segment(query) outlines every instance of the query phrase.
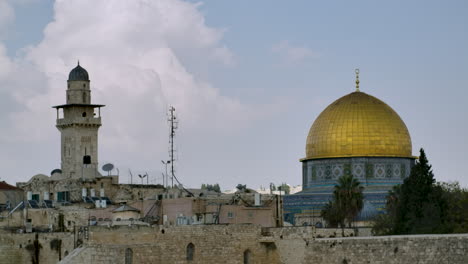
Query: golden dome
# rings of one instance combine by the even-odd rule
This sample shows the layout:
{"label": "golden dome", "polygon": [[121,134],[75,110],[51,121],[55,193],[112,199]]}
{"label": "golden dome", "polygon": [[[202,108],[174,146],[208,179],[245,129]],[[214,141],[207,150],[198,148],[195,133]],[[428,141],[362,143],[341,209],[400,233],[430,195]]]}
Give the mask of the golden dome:
{"label": "golden dome", "polygon": [[411,139],[407,128],[405,124],[396,112],[389,106],[380,100],[365,93],[356,91],[340,98],[328,106],[318,117],[313,124],[308,134],[306,146],[306,158],[303,160],[322,158],[351,157],[412,157],[412,148]]}

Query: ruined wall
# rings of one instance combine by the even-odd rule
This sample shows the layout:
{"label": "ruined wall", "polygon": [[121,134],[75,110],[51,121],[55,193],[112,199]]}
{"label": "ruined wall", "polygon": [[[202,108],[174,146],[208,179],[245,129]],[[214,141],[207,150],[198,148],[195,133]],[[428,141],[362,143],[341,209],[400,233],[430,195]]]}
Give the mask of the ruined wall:
{"label": "ruined wall", "polygon": [[61,259],[62,259],[73,250],[73,236],[69,233],[41,233],[37,234],[33,233],[29,234],[15,234],[3,232],[0,232],[0,264],[13,264],[11,263],[20,264],[29,264],[39,260],[35,263],[57,263]]}

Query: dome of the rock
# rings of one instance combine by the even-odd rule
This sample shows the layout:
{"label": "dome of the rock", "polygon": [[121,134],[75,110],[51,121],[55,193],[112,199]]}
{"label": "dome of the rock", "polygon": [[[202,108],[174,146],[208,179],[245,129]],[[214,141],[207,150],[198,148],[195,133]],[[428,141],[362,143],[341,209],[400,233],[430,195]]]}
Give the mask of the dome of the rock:
{"label": "dome of the rock", "polygon": [[382,101],[372,96],[362,92],[353,92],[336,100],[325,109],[318,117],[313,124],[308,134],[306,146],[306,159],[349,157],[412,157],[412,148],[410,135],[405,124],[399,116],[392,108]]}

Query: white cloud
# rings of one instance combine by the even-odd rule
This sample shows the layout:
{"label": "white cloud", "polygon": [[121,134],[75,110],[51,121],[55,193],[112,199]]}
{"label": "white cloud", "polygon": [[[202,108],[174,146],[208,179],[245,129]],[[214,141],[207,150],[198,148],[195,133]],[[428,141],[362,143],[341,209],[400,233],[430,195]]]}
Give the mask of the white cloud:
{"label": "white cloud", "polygon": [[167,156],[167,129],[165,112],[169,103],[175,106],[185,133],[191,133],[194,140],[207,141],[215,133],[226,134],[244,128],[253,119],[262,115],[262,111],[255,111],[235,99],[222,96],[218,89],[203,80],[198,79],[184,64],[184,58],[194,58],[201,65],[216,67],[234,64],[234,56],[222,42],[224,30],[208,27],[196,4],[175,0],[66,0],[57,0],[54,6],[54,20],[44,29],[44,38],[38,45],[26,48],[22,54],[12,60],[5,55],[4,49],[0,45],[0,69],[10,73],[0,76],[0,85],[4,86],[16,103],[15,111],[10,111],[2,118],[7,119],[0,141],[34,142],[58,140],[58,133],[54,127],[55,113],[50,106],[64,103],[67,75],[78,59],[90,74],[93,102],[108,105],[102,110],[103,124],[100,135],[101,160],[112,160],[128,166],[132,163],[135,167]]}
{"label": "white cloud", "polygon": [[271,51],[279,55],[283,63],[287,65],[291,65],[299,63],[311,58],[317,57],[317,54],[310,49],[306,47],[302,46],[295,46],[291,45],[288,41],[282,41],[272,46]]}

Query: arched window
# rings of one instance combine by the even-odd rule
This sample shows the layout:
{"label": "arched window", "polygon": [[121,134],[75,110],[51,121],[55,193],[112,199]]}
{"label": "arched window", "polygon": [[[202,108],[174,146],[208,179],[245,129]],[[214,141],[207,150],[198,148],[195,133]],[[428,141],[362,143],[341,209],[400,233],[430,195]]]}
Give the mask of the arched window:
{"label": "arched window", "polygon": [[247,250],[244,251],[243,257],[244,261],[243,262],[244,264],[248,264],[252,263],[251,260],[251,251],[247,249]]}
{"label": "arched window", "polygon": [[192,261],[194,257],[194,253],[195,249],[194,244],[190,243],[187,246],[187,261]]}
{"label": "arched window", "polygon": [[133,252],[131,248],[127,248],[125,251],[125,264],[132,264],[133,258]]}

